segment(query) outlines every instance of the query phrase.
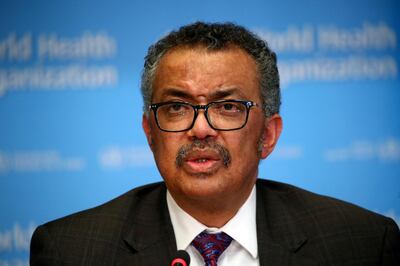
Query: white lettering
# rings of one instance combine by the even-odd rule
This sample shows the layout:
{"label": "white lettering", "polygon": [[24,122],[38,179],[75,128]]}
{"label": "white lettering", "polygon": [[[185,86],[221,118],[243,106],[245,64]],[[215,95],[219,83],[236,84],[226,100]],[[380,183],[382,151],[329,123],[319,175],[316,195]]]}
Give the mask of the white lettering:
{"label": "white lettering", "polygon": [[63,157],[56,151],[24,151],[16,152],[8,154],[0,151],[0,174],[5,173],[12,172],[26,172],[49,171],[55,171],[59,170],[70,171],[78,171],[82,170],[85,166],[85,161],[83,158],[75,157]]}
{"label": "white lettering", "polygon": [[286,31],[282,32],[275,32],[264,30],[254,30],[259,36],[267,41],[269,45],[274,51],[278,52],[286,52],[290,51],[295,52],[311,52],[314,48],[314,32],[312,27],[307,25],[301,28],[294,26],[289,26]]}
{"label": "white lettering", "polygon": [[306,60],[294,60],[282,61],[278,63],[281,77],[281,82],[283,87],[293,83],[307,81],[333,81],[356,80],[360,80],[365,79],[370,80],[389,79],[393,79],[397,78],[398,70],[396,61],[392,56],[378,57],[348,56],[350,57],[338,58],[321,58]]}
{"label": "white lettering", "polygon": [[74,38],[62,38],[54,34],[49,35],[43,34],[39,36],[38,43],[38,56],[40,60],[48,59],[53,60],[57,59],[60,60],[92,59],[103,59],[110,58],[116,55],[117,51],[117,46],[116,42],[112,37],[105,33],[95,33],[86,32],[82,36]]}
{"label": "white lettering", "polygon": [[399,139],[389,138],[383,141],[355,141],[348,146],[336,148],[329,149],[324,152],[324,157],[328,162],[348,161],[350,160],[363,161],[376,159],[380,161],[387,162],[400,162],[400,144]]}
{"label": "white lettering", "polygon": [[9,260],[0,260],[0,266],[29,266],[29,262],[28,260],[18,259],[11,259]]}
{"label": "white lettering", "polygon": [[5,232],[0,232],[0,252],[3,251],[8,251],[12,250],[12,236],[11,232],[7,231]]}
{"label": "white lettering", "polygon": [[0,252],[9,251],[29,251],[30,244],[30,240],[34,231],[36,227],[32,222],[26,227],[22,227],[19,223],[15,223],[12,228],[3,232],[0,232]]}
{"label": "white lettering", "polygon": [[99,153],[99,162],[102,167],[108,169],[120,169],[128,167],[147,166],[154,166],[153,156],[151,152],[148,147],[144,146],[134,147],[125,147],[121,148],[121,147],[112,146],[106,148]]}
{"label": "white lettering", "polygon": [[342,29],[335,26],[320,26],[318,32],[318,42],[319,48],[329,50],[338,50],[342,51],[351,50],[368,50],[366,49],[376,50],[395,49],[397,44],[397,40],[395,31],[382,22],[376,25],[373,25],[369,23],[365,23],[359,28]]}
{"label": "white lettering", "polygon": [[113,66],[92,66],[70,65],[71,66],[59,67],[37,67],[17,69],[0,69],[0,95],[4,94],[9,90],[32,90],[36,89],[49,90],[72,89],[86,89],[102,87],[115,87],[118,82],[118,70]]}
{"label": "white lettering", "polygon": [[274,152],[271,156],[271,159],[283,159],[287,160],[292,159],[298,159],[302,157],[303,155],[303,151],[302,147],[298,146],[278,146]]}
{"label": "white lettering", "polygon": [[0,60],[19,61],[24,61],[30,59],[32,52],[32,38],[30,33],[25,33],[19,40],[15,33],[10,33],[8,37],[3,40],[0,40]]}

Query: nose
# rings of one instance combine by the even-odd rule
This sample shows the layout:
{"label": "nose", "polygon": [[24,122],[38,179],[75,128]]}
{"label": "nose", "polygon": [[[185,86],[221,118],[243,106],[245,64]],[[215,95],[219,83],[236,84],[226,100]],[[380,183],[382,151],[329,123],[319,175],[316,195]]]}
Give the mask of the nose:
{"label": "nose", "polygon": [[188,135],[193,138],[201,139],[205,139],[211,137],[215,137],[217,134],[217,130],[213,129],[209,124],[205,115],[205,114],[204,110],[199,110],[193,126],[188,132]]}

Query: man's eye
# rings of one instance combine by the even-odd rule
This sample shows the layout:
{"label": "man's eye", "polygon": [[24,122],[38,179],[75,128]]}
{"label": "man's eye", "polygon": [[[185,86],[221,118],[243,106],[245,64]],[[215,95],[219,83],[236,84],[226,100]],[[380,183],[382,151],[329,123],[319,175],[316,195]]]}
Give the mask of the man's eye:
{"label": "man's eye", "polygon": [[169,111],[175,111],[173,112],[181,111],[183,109],[181,104],[172,104],[169,109],[171,110]]}
{"label": "man's eye", "polygon": [[185,113],[189,112],[189,106],[184,104],[176,103],[172,103],[174,104],[167,105],[165,109],[167,113],[169,113],[171,115],[178,115],[176,114],[182,115],[187,114]]}
{"label": "man's eye", "polygon": [[235,106],[234,105],[230,103],[227,103],[223,105],[223,110],[227,111],[231,111],[236,110]]}
{"label": "man's eye", "polygon": [[227,102],[229,103],[224,103],[219,106],[219,111],[223,113],[234,113],[244,111],[241,109],[243,109],[239,104],[233,103],[231,103]]}

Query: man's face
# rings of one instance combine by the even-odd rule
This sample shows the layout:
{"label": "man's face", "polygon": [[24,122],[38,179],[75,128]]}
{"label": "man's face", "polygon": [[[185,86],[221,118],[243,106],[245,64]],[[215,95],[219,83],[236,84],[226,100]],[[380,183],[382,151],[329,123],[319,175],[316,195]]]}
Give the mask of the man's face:
{"label": "man's face", "polygon": [[[200,110],[194,125],[190,130],[183,132],[163,132],[157,127],[153,113],[143,117],[143,126],[159,170],[171,194],[178,203],[185,202],[207,200],[224,200],[227,205],[232,198],[239,200],[246,199],[254,185],[257,175],[259,160],[266,157],[272,150],[276,142],[276,128],[270,129],[270,123],[277,124],[265,118],[261,107],[252,107],[245,127],[241,129],[232,131],[218,131],[211,128],[204,115],[204,111]],[[210,102],[228,99],[245,100],[253,101],[262,107],[262,101],[260,95],[256,62],[244,51],[235,47],[218,51],[210,51],[200,47],[195,48],[176,48],[163,56],[156,71],[153,87],[152,103],[157,103],[171,101],[186,102],[205,105]],[[271,120],[279,120],[279,115]]]}

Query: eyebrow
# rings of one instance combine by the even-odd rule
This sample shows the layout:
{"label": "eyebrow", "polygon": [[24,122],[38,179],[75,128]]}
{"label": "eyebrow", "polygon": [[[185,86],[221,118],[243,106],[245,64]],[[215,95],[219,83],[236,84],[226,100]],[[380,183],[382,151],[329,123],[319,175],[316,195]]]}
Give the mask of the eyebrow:
{"label": "eyebrow", "polygon": [[162,98],[169,96],[171,96],[181,98],[191,99],[193,98],[190,94],[185,91],[181,89],[173,88],[166,88],[163,92],[161,96],[162,96]]}
{"label": "eyebrow", "polygon": [[[221,88],[217,89],[211,93],[210,93],[209,97],[211,101],[226,98],[233,95],[237,95],[242,98],[244,97],[239,88],[235,87],[231,87],[233,88]],[[184,90],[183,89],[171,88],[167,88],[163,91],[162,96],[164,98],[169,96],[181,98],[189,100],[195,100],[195,97],[188,93]]]}

